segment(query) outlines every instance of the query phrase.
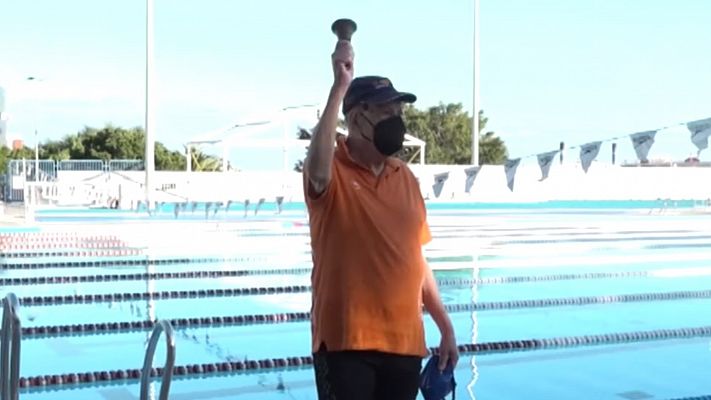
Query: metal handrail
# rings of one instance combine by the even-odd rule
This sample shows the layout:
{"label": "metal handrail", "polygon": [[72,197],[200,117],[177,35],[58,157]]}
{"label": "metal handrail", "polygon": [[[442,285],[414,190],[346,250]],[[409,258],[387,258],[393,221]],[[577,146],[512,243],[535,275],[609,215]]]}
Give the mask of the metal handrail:
{"label": "metal handrail", "polygon": [[14,293],[8,293],[3,300],[3,308],[2,335],[0,347],[0,376],[2,380],[0,390],[0,399],[5,400],[14,400],[18,399],[18,395],[20,364],[21,332],[21,323],[17,312],[19,308],[19,303]]}
{"label": "metal handrail", "polygon": [[153,359],[159,338],[162,332],[165,332],[167,349],[166,362],[164,366],[161,386],[159,400],[167,400],[168,398],[175,360],[175,339],[172,326],[167,320],[158,320],[153,330],[148,346],[141,375],[140,400],[148,400],[148,385],[151,373]]}

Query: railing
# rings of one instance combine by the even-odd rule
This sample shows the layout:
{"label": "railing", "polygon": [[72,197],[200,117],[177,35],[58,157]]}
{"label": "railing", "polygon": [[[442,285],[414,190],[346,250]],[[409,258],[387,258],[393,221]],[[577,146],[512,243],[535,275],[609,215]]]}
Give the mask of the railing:
{"label": "railing", "polygon": [[165,332],[167,348],[166,362],[163,369],[163,373],[161,387],[158,400],[167,400],[168,398],[175,360],[175,340],[173,330],[171,324],[166,320],[158,320],[154,328],[148,346],[141,375],[140,400],[149,400],[148,392],[153,360],[158,341],[162,332]]}
{"label": "railing", "polygon": [[106,167],[108,171],[137,171],[144,170],[144,164],[142,160],[109,160]]}
{"label": "railing", "polygon": [[100,160],[63,160],[58,162],[56,168],[61,171],[105,171],[105,165],[104,161]]}
{"label": "railing", "polygon": [[21,324],[17,312],[19,305],[17,298],[13,293],[8,293],[3,301],[2,341],[0,348],[0,358],[1,362],[0,369],[1,385],[0,399],[5,400],[18,400],[18,395],[20,360],[21,336]]}

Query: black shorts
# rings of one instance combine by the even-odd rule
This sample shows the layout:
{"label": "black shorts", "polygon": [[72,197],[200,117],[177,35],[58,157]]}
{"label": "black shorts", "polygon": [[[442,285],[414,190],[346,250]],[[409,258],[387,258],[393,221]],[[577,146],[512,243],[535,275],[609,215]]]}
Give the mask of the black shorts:
{"label": "black shorts", "polygon": [[409,356],[392,354],[374,351],[341,351],[329,352],[323,346],[314,356],[314,367],[318,396],[318,400],[414,400],[418,393],[422,358],[418,356]]}

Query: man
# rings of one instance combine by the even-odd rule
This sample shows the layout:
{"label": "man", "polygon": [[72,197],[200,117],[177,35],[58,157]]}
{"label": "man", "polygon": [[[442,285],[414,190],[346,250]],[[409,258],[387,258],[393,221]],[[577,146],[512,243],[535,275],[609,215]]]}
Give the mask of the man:
{"label": "man", "polygon": [[[432,272],[424,259],[421,246],[431,240],[424,203],[416,179],[405,163],[391,156],[403,146],[405,127],[401,117],[403,103],[416,101],[415,95],[396,91],[388,79],[380,77],[363,77],[353,80],[353,51],[349,41],[340,40],[332,56],[334,82],[322,115],[313,135],[304,167],[304,191],[309,214],[313,262],[312,346],[319,399],[340,400],[412,400],[417,395],[422,358],[427,355],[422,318],[422,304],[431,315],[441,332],[440,353],[442,370],[448,363],[457,364],[458,354],[452,324],[442,304]],[[340,105],[348,123],[348,137],[337,137],[336,129]]]}

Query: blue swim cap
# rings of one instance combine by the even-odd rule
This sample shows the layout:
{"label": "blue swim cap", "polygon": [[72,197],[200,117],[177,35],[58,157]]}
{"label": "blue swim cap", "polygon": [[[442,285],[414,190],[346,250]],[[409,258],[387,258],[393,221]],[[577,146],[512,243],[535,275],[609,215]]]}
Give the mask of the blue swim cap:
{"label": "blue swim cap", "polygon": [[440,372],[438,368],[439,359],[439,355],[433,355],[427,363],[421,373],[420,380],[420,390],[425,400],[442,400],[452,392],[452,399],[454,400],[455,396],[454,391],[456,384],[454,377],[454,369],[452,364],[448,363],[444,370]]}

